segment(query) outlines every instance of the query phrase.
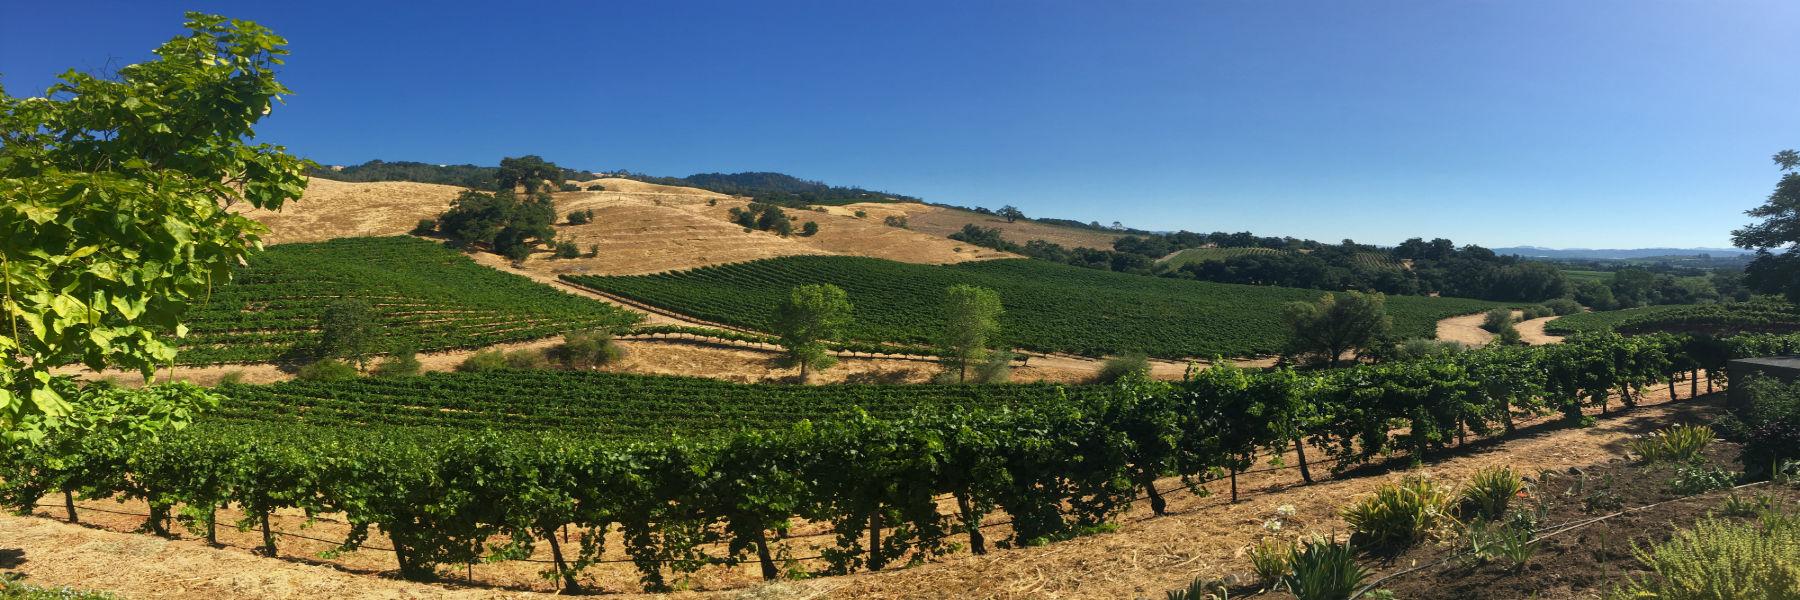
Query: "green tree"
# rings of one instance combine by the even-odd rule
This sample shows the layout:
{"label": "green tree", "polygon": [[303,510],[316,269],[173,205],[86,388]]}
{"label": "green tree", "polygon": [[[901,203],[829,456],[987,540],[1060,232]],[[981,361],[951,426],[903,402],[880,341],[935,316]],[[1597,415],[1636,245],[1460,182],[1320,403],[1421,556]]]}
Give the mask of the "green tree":
{"label": "green tree", "polygon": [[469,190],[461,193],[452,203],[451,208],[438,218],[438,231],[447,238],[449,245],[461,248],[487,246],[493,251],[517,262],[527,257],[536,245],[553,243],[555,213],[551,198],[544,194],[534,194],[521,201],[512,191],[484,192]]}
{"label": "green tree", "polygon": [[500,191],[510,191],[522,186],[526,194],[535,194],[542,188],[545,181],[561,181],[562,169],[536,155],[529,155],[521,157],[508,157],[501,160],[499,168],[495,176],[497,186]]}
{"label": "green tree", "polygon": [[1763,220],[1733,231],[1733,243],[1738,247],[1757,250],[1756,258],[1746,268],[1745,286],[1761,293],[1781,293],[1792,302],[1800,303],[1800,252],[1796,252],[1796,245],[1800,245],[1800,170],[1800,153],[1790,149],[1775,154],[1772,159],[1783,172],[1775,190],[1762,205],[1750,210],[1746,214]]}
{"label": "green tree", "polygon": [[1315,303],[1293,302],[1285,307],[1284,315],[1289,328],[1288,353],[1293,356],[1314,358],[1329,367],[1338,367],[1344,354],[1353,351],[1360,353],[1388,337],[1392,327],[1391,319],[1385,311],[1385,296],[1379,293],[1364,294],[1352,291],[1327,294]]}
{"label": "green tree", "polygon": [[948,366],[958,371],[958,382],[966,382],[969,368],[982,362],[989,352],[989,345],[994,342],[999,330],[999,318],[1003,310],[998,294],[990,289],[967,285],[955,285],[948,288],[943,310],[944,328],[939,344]]}
{"label": "green tree", "polygon": [[368,357],[375,352],[379,335],[377,315],[369,301],[359,298],[343,298],[328,304],[321,314],[320,323],[319,353],[322,358],[343,358],[356,363],[359,368],[366,368]]}
{"label": "green tree", "polygon": [[819,225],[813,221],[807,221],[803,223],[800,234],[802,236],[809,237],[817,234],[819,230]]}
{"label": "green tree", "polygon": [[844,290],[832,284],[811,284],[798,286],[792,289],[788,298],[776,310],[774,328],[780,345],[785,348],[789,358],[800,366],[800,377],[803,382],[808,375],[809,368],[828,368],[836,362],[821,342],[836,338],[851,321],[852,306]]}
{"label": "green tree", "polygon": [[157,365],[171,363],[177,351],[168,338],[186,334],[179,319],[188,306],[231,277],[234,268],[259,246],[263,226],[226,208],[236,204],[276,210],[304,192],[306,163],[277,146],[249,143],[255,125],[288,90],[274,78],[287,42],[259,24],[188,12],[188,34],[163,43],[153,60],[124,67],[111,77],[69,71],[40,98],[14,98],[0,89],[0,212],[0,261],[7,326],[0,334],[0,429],[7,438],[38,437],[44,424],[70,414],[69,399],[52,384],[51,368],[80,362],[91,369],[115,367],[139,370],[151,380]]}
{"label": "green tree", "polygon": [[1024,213],[1019,209],[1011,205],[1005,205],[996,214],[1003,217],[1010,223],[1025,218]]}

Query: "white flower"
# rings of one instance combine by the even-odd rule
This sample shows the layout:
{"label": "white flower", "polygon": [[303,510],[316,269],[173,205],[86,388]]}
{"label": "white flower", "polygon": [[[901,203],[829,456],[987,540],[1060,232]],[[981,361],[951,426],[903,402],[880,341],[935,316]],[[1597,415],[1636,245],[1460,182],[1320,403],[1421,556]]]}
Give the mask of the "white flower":
{"label": "white flower", "polygon": [[1276,507],[1275,512],[1282,517],[1293,517],[1296,513],[1296,508],[1290,504],[1284,504]]}
{"label": "white flower", "polygon": [[1278,518],[1274,519],[1270,519],[1263,522],[1262,527],[1267,530],[1272,531],[1279,531],[1282,527],[1282,521]]}

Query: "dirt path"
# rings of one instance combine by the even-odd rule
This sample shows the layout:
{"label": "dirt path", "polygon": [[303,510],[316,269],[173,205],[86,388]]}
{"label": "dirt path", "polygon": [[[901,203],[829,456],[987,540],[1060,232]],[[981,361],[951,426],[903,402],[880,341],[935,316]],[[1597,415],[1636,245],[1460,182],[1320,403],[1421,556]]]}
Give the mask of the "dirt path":
{"label": "dirt path", "polygon": [[[1437,339],[1459,342],[1472,347],[1485,346],[1493,340],[1494,334],[1481,328],[1486,312],[1452,317],[1440,320],[1437,325]],[[1544,332],[1544,327],[1547,322],[1557,318],[1553,316],[1517,322],[1516,326],[1524,342],[1531,345],[1539,345],[1561,343],[1562,337],[1549,335]],[[1522,316],[1522,311],[1513,311],[1515,319]]]}
{"label": "dirt path", "polygon": [[[1169,515],[1156,518],[1143,503],[1117,518],[1118,531],[1030,548],[996,551],[981,557],[960,551],[912,568],[769,585],[758,583],[754,565],[707,567],[681,583],[690,589],[673,597],[738,598],[852,598],[859,600],[911,598],[1154,598],[1197,577],[1248,573],[1245,549],[1263,537],[1296,538],[1309,533],[1341,534],[1346,528],[1337,515],[1343,504],[1400,474],[1396,472],[1353,473],[1337,479],[1316,468],[1317,485],[1302,486],[1292,468],[1269,470],[1240,477],[1243,502],[1230,503],[1224,481],[1206,485],[1213,495],[1168,491]],[[58,522],[59,509],[41,509],[38,517],[0,516],[0,567],[24,572],[39,585],[71,585],[115,591],[128,597],[167,598],[481,598],[523,596],[522,589],[549,590],[548,584],[534,576],[538,565],[514,562],[474,566],[470,571],[486,588],[415,584],[376,575],[393,569],[391,555],[376,550],[348,553],[328,563],[308,558],[264,559],[248,553],[258,534],[221,527],[222,549],[211,548],[194,539],[165,540],[142,534],[114,533],[136,527],[142,520],[141,505],[82,501],[83,521],[110,531]],[[1625,439],[1671,423],[1704,421],[1717,415],[1722,394],[1699,399],[1649,405],[1603,418],[1591,428],[1561,428],[1552,416],[1524,423],[1513,437],[1481,440],[1445,452],[1423,470],[1434,476],[1458,482],[1481,467],[1510,464],[1530,475],[1603,463],[1618,457]],[[638,597],[630,565],[604,565],[590,569],[591,584],[616,597]],[[283,536],[282,552],[285,557],[311,556],[332,544]],[[342,524],[319,520],[302,534],[328,540],[342,533]],[[277,521],[277,530],[299,533],[304,517],[285,513]],[[782,542],[796,555],[809,555],[810,541],[796,538]],[[1291,506],[1294,513],[1273,530],[1268,524],[1281,506]],[[1005,536],[1004,526],[985,527],[991,540]],[[376,534],[369,543],[379,548],[386,541]],[[1177,488],[1176,480],[1164,480],[1159,488]]]}

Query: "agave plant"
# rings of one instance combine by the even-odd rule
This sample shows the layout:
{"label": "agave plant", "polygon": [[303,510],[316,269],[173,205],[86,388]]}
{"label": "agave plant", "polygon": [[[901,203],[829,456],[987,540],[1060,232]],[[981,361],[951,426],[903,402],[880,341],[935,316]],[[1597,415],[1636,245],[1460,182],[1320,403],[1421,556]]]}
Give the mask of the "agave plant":
{"label": "agave plant", "polygon": [[1627,444],[1630,452],[1646,462],[1691,462],[1700,458],[1703,452],[1715,438],[1713,429],[1707,426],[1673,426],[1632,440]]}
{"label": "agave plant", "polygon": [[1347,600],[1368,577],[1368,571],[1355,561],[1355,553],[1350,545],[1323,539],[1315,538],[1296,548],[1291,557],[1291,572],[1281,580],[1282,585],[1300,600]]}
{"label": "agave plant", "polygon": [[1426,477],[1410,475],[1393,484],[1383,486],[1371,495],[1345,509],[1343,516],[1354,532],[1355,538],[1377,547],[1391,548],[1403,547],[1424,539],[1454,521],[1449,514],[1452,504],[1452,490]]}
{"label": "agave plant", "polygon": [[1508,467],[1492,467],[1478,471],[1463,491],[1458,505],[1464,518],[1478,518],[1488,520],[1496,520],[1504,516],[1513,498],[1519,497],[1525,490],[1524,480]]}

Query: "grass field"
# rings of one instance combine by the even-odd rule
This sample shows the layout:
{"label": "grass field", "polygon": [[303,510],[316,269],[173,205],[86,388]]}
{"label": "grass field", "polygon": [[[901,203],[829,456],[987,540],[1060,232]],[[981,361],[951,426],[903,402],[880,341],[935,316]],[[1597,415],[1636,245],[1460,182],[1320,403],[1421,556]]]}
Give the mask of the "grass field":
{"label": "grass field", "polygon": [[481,266],[457,252],[414,237],[343,238],[327,242],[277,245],[256,256],[234,281],[215,290],[207,304],[189,312],[190,335],[183,339],[179,361],[185,364],[271,361],[316,341],[320,315],[331,302],[346,297],[367,299],[378,313],[383,351],[406,347],[418,351],[480,347],[497,343],[542,338],[573,330],[629,325],[639,317],[603,303],[567,294],[525,278]]}
{"label": "grass field", "polygon": [[1546,332],[1561,335],[1589,332],[1619,331],[1629,333],[1675,329],[1704,329],[1724,332],[1747,331],[1787,331],[1800,330],[1800,312],[1785,302],[1750,302],[1692,305],[1664,305],[1574,314],[1557,318],[1546,325]]}
{"label": "grass field", "polygon": [[860,408],[879,418],[901,418],[924,406],[975,408],[1036,405],[1071,395],[1102,393],[1102,388],[1027,384],[965,385],[843,385],[815,386],[733,383],[700,378],[561,371],[508,371],[480,373],[441,373],[399,378],[367,378],[338,382],[290,382],[272,385],[234,385],[222,387],[229,399],[205,419],[213,425],[273,426],[278,429],[312,428],[324,430],[369,428],[456,431],[496,430],[526,433],[566,432],[588,439],[631,441],[665,439],[671,435],[692,437],[743,429],[782,427],[804,420],[820,421],[847,417]]}
{"label": "grass field", "polygon": [[[622,277],[564,276],[569,281],[712,321],[767,331],[774,309],[794,285],[830,282],[846,290],[857,310],[847,337],[868,341],[930,343],[941,326],[939,307],[945,288],[960,283],[996,289],[1007,311],[1001,320],[1007,342],[1026,349],[1097,355],[1137,351],[1160,357],[1244,356],[1277,352],[1286,336],[1280,312],[1285,302],[1317,300],[1323,291],[1167,279],[1087,269],[1034,260],[993,260],[940,266],[909,264],[855,257],[795,256],[651,275]],[[1431,337],[1440,318],[1490,309],[1502,304],[1468,299],[1395,296],[1386,300],[1398,336]]]}

